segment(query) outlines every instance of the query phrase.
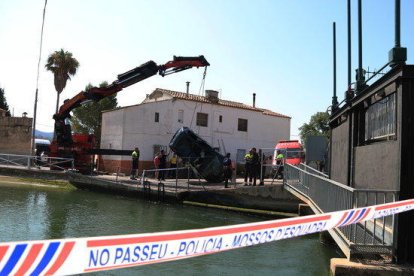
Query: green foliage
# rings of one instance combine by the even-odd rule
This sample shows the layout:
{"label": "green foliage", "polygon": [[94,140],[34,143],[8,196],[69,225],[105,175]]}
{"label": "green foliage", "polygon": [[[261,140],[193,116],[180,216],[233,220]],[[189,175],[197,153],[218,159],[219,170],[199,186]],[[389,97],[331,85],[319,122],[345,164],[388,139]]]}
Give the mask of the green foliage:
{"label": "green foliage", "polygon": [[[113,95],[105,98],[97,102],[91,102],[83,105],[73,110],[73,115],[71,119],[72,124],[72,128],[76,133],[93,134],[96,136],[96,141],[98,148],[100,144],[101,125],[102,115],[102,111],[106,110],[110,110],[116,108],[118,104],[116,98],[117,94]],[[107,81],[100,84],[100,88],[108,86]],[[85,88],[85,92],[93,87],[90,83]]]}
{"label": "green foliage", "polygon": [[62,48],[60,51],[56,51],[49,55],[45,68],[50,71],[54,74],[54,85],[57,92],[57,97],[56,112],[57,114],[59,103],[59,98],[60,94],[66,86],[67,81],[70,77],[75,75],[79,66],[79,62],[73,57],[72,53],[63,50]]}
{"label": "green foliage", "polygon": [[306,143],[306,138],[309,136],[324,136],[328,138],[329,138],[330,134],[329,121],[329,114],[326,112],[317,112],[316,114],[312,115],[309,123],[304,123],[300,128],[299,126],[301,141],[304,146]]}
{"label": "green foliage", "polygon": [[0,108],[6,110],[6,116],[11,116],[9,109],[9,107],[6,100],[5,96],[5,92],[3,88],[0,88]]}

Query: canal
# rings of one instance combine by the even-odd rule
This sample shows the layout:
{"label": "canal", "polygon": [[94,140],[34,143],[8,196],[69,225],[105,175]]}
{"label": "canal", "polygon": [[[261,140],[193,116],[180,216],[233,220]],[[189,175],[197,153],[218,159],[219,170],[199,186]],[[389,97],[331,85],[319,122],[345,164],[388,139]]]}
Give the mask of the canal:
{"label": "canal", "polygon": [[[84,237],[110,235],[143,233],[212,227],[260,221],[265,218],[226,211],[209,209],[198,207],[149,202],[130,198],[79,190],[71,190],[41,186],[6,184],[0,184],[0,242],[77,237]],[[321,244],[317,234],[293,239],[284,240],[262,245],[178,261],[99,273],[99,275],[269,275],[329,275],[329,259],[340,256],[336,248]]]}

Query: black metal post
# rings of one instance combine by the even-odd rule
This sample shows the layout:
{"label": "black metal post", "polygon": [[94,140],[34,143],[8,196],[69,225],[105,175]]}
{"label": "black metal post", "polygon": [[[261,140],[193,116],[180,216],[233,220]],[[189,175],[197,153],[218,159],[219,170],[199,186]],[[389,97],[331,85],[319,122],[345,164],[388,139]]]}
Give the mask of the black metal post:
{"label": "black metal post", "polygon": [[350,89],[352,81],[351,80],[351,57],[351,0],[348,0],[347,5],[347,18],[348,38],[348,89]]}
{"label": "black metal post", "polygon": [[395,47],[401,47],[400,36],[400,0],[395,0]]}
{"label": "black metal post", "polygon": [[362,10],[362,0],[358,0],[358,67],[356,77],[357,84],[356,87],[356,94],[360,93],[363,89],[364,85],[364,77],[362,61]]}
{"label": "black metal post", "polygon": [[395,44],[393,48],[389,51],[389,65],[392,67],[396,66],[400,64],[405,64],[405,63],[407,59],[407,48],[403,47],[401,47],[400,26],[400,8],[401,10],[400,0],[395,0]]}
{"label": "black metal post", "polygon": [[338,103],[336,91],[336,24],[337,23],[333,22],[333,88],[332,107],[332,112],[334,112],[338,107]]}

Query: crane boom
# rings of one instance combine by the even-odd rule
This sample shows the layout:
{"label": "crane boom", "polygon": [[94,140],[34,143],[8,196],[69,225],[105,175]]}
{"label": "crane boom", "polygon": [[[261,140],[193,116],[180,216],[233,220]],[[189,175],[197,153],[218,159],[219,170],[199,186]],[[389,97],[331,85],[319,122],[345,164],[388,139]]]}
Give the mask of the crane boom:
{"label": "crane boom", "polygon": [[85,143],[92,144],[90,139],[82,142],[82,146],[76,144],[74,137],[81,137],[72,133],[70,125],[67,119],[71,117],[69,112],[87,102],[93,101],[97,102],[103,99],[121,91],[125,88],[153,76],[157,74],[164,76],[183,71],[195,67],[205,67],[210,65],[203,55],[195,57],[180,57],[174,56],[173,60],[161,65],[157,65],[154,61],[151,60],[133,69],[118,75],[116,80],[106,87],[93,87],[79,93],[70,99],[64,101],[57,113],[53,115],[55,132],[54,138],[51,145],[51,156],[64,157],[72,156],[75,160],[75,166],[77,161],[76,159],[90,151],[91,147],[85,149]]}

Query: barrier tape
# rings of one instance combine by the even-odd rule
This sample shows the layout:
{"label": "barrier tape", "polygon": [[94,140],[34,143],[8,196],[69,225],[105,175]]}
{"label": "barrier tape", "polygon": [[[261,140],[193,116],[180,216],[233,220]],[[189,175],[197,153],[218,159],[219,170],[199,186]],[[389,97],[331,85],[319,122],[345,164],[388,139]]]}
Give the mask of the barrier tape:
{"label": "barrier tape", "polygon": [[414,199],[317,215],[227,226],[192,230],[129,235],[100,237],[20,242],[0,243],[0,275],[28,275],[67,275],[123,268],[177,260],[220,252],[295,237],[327,230],[399,213],[414,209]]}

